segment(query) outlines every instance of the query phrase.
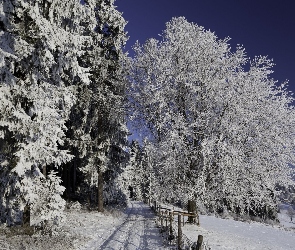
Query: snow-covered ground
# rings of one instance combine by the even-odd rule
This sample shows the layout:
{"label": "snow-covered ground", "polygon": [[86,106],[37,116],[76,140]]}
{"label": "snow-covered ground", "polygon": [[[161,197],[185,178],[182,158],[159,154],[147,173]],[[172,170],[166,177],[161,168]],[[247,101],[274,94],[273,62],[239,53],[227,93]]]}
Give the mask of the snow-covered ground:
{"label": "snow-covered ground", "polygon": [[[63,227],[61,233],[52,237],[36,235],[30,236],[12,236],[8,238],[0,232],[0,250],[8,249],[19,250],[17,249],[38,250],[48,249],[61,250],[84,250],[88,249],[97,250],[144,249],[169,249],[163,245],[163,240],[155,223],[155,215],[147,205],[138,201],[131,201],[125,211],[117,210],[110,211],[106,213],[99,213],[95,211],[77,210],[70,210],[66,211],[67,217],[67,222]],[[291,223],[289,218],[285,212],[285,210],[281,210],[280,219],[285,227],[265,225],[261,223],[236,221],[232,219],[223,219],[212,216],[200,215],[200,220],[201,226],[185,224],[183,228],[183,232],[191,241],[196,242],[199,234],[204,236],[204,242],[213,250],[229,250],[248,249],[254,250],[277,249],[288,250],[295,249],[295,224]]]}
{"label": "snow-covered ground", "polygon": [[280,225],[273,226],[251,221],[247,222],[237,221],[233,219],[225,219],[217,218],[214,216],[200,215],[200,228],[195,225],[185,224],[183,232],[192,242],[197,241],[198,235],[203,235],[205,244],[212,249],[210,250],[236,250],[241,249],[254,250],[267,250],[265,249],[274,250],[295,250],[295,226],[294,222],[291,222],[289,217],[287,214],[287,207],[281,207],[281,212],[279,215]]}
{"label": "snow-covered ground", "polygon": [[77,249],[90,249],[94,250],[103,249],[110,249],[117,250],[124,249],[128,250],[145,249],[164,249],[162,246],[162,239],[158,232],[158,230],[155,225],[155,215],[146,204],[138,201],[131,201],[125,212],[116,218],[112,218],[111,216],[106,216],[98,218],[94,221],[90,216],[87,220],[83,220],[84,224],[84,231],[81,231],[81,225],[76,228],[75,230],[77,234],[82,233],[85,237],[89,237],[90,240],[84,245],[77,246]]}
{"label": "snow-covered ground", "polygon": [[51,249],[58,250],[68,250],[73,249],[86,250],[117,250],[124,249],[128,250],[145,249],[155,250],[158,249],[166,249],[163,245],[163,241],[155,222],[155,215],[148,206],[142,202],[136,201],[131,201],[125,211],[116,210],[106,213],[99,213],[95,211],[75,210],[66,211],[67,217],[67,221],[60,234],[52,237],[48,236],[34,235],[32,237],[26,235],[7,237],[0,232],[0,250],[8,249],[15,250],[47,250]]}
{"label": "snow-covered ground", "polygon": [[[295,215],[294,217],[292,221],[291,221],[290,217],[287,212],[290,206],[289,204],[282,203],[280,206],[280,211],[279,216],[280,224],[286,228],[293,228],[295,232]],[[295,247],[294,248],[295,250]]]}
{"label": "snow-covered ground", "polygon": [[262,250],[271,249],[276,250],[280,249],[285,250],[295,250],[295,234],[294,230],[286,230],[282,227],[265,225],[261,223],[253,222],[246,222],[236,221],[232,219],[223,219],[210,216],[201,215],[200,220],[201,226],[197,227],[193,225],[186,225],[183,231],[192,240],[196,241],[198,233],[199,234],[203,235],[205,243],[214,250],[228,250],[247,249],[252,250],[256,249]]}
{"label": "snow-covered ground", "polygon": [[[214,216],[200,215],[200,225],[199,227],[195,225],[187,224],[182,228],[182,231],[191,242],[196,242],[198,238],[198,235],[203,235],[204,242],[209,249],[214,250],[280,250],[295,250],[295,224],[292,222],[287,214],[287,210],[288,206],[285,207],[281,207],[281,212],[279,215],[280,225],[276,225],[274,226],[252,221],[247,222],[237,221],[233,219],[227,219],[217,218]],[[176,220],[178,216],[175,216],[175,229],[177,224]],[[166,207],[172,208],[172,206],[163,206]],[[176,210],[182,210],[177,208]]]}

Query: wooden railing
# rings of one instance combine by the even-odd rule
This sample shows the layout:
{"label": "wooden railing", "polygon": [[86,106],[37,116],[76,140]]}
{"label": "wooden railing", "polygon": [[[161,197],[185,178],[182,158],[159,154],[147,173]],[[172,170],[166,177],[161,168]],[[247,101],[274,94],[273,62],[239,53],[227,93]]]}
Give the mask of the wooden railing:
{"label": "wooden railing", "polygon": [[[203,235],[198,235],[196,243],[194,242],[187,237],[182,231],[182,227],[189,222],[185,222],[185,217],[193,219],[187,221],[190,221],[200,227],[200,222],[198,213],[196,212],[180,211],[169,208],[162,205],[155,201],[151,202],[149,200],[149,204],[157,215],[157,219],[156,222],[165,240],[165,242],[171,246],[176,246],[176,249],[182,250],[180,249],[203,250],[211,250],[203,241]],[[174,216],[178,215],[177,216],[177,225],[176,225]]]}

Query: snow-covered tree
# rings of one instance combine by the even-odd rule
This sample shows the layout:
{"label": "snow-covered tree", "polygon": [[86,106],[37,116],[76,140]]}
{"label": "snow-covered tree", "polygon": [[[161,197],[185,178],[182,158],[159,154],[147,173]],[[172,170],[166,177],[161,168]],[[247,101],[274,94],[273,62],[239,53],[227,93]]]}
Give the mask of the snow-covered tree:
{"label": "snow-covered tree", "polygon": [[[122,48],[126,40],[126,35],[124,31],[124,27],[126,23],[120,12],[117,11],[114,5],[114,1],[101,0],[97,1],[83,1],[83,7],[94,11],[95,24],[94,28],[86,22],[85,31],[88,37],[87,41],[83,44],[81,56],[79,58],[79,65],[88,69],[89,82],[85,83],[78,81],[76,84],[78,90],[77,95],[78,99],[77,104],[73,107],[68,124],[69,129],[68,134],[68,143],[71,150],[76,157],[69,168],[74,169],[78,168],[85,175],[85,183],[90,187],[98,187],[98,208],[101,212],[103,208],[103,188],[105,187],[105,194],[110,202],[111,195],[107,194],[109,189],[107,186],[111,186],[120,171],[121,163],[116,158],[124,157],[128,130],[125,124],[125,115],[123,106],[124,102],[125,88],[122,71],[122,60],[124,56]],[[104,180],[104,176],[108,177]]]}
{"label": "snow-covered tree", "polygon": [[[96,27],[96,19],[94,9],[85,7],[77,1],[71,1],[63,2],[55,0],[29,1],[19,0],[11,1],[3,0],[0,4],[0,20],[1,26],[0,51],[1,55],[0,82],[1,107],[0,120],[1,141],[0,145],[1,161],[0,175],[1,179],[1,200],[0,209],[2,222],[7,220],[8,224],[18,223],[21,219],[23,207],[28,204],[38,206],[40,195],[47,187],[57,194],[61,195],[61,189],[51,187],[48,183],[59,179],[53,175],[45,179],[47,168],[55,168],[72,159],[68,151],[61,149],[65,139],[65,124],[69,117],[70,110],[75,101],[75,82],[90,83],[88,66],[79,64],[79,57],[85,52],[82,50],[89,38],[85,26],[88,26],[90,30]],[[63,208],[63,201],[60,205],[56,204],[54,209],[62,213]],[[40,187],[37,183],[43,183]],[[79,20],[84,20],[85,24]]]}
{"label": "snow-covered tree", "polygon": [[157,198],[154,192],[155,187],[158,185],[157,179],[155,177],[155,172],[153,168],[153,164],[149,155],[152,154],[151,150],[154,150],[154,145],[149,142],[148,140],[144,140],[143,145],[140,145],[138,141],[133,140],[130,146],[129,161],[127,165],[124,169],[124,171],[120,177],[120,181],[126,194],[131,198],[139,200],[144,200],[148,198],[152,199]]}
{"label": "snow-covered tree", "polygon": [[60,212],[63,211],[66,203],[61,197],[65,189],[64,187],[60,185],[61,180],[59,176],[58,177],[54,171],[50,171],[50,172],[47,176],[46,182],[44,179],[39,179],[38,182],[34,183],[35,189],[35,193],[38,194],[38,202],[34,202],[31,207],[32,215],[32,220],[31,224],[41,227],[47,230],[51,230],[54,226],[58,225],[63,222],[64,222],[65,218],[64,214]]}
{"label": "snow-covered tree", "polygon": [[[188,198],[195,198],[212,210],[222,210],[224,206],[237,213],[265,213],[271,217],[276,205],[276,183],[285,184],[289,182],[290,172],[289,164],[294,164],[294,108],[291,104],[293,99],[283,84],[279,86],[270,76],[273,63],[265,57],[259,56],[250,61],[246,56],[244,49],[239,45],[234,53],[228,43],[228,38],[219,41],[215,34],[180,17],[171,20],[162,35],[162,41],[151,39],[142,45],[135,44],[135,57],[130,62],[129,75],[132,106],[131,117],[135,123],[145,123],[145,127],[149,128],[156,150],[150,157],[157,159],[156,166],[161,184],[170,194],[163,192],[160,188],[158,193],[167,198],[185,193]],[[250,66],[247,71],[245,65]]]}
{"label": "snow-covered tree", "polygon": [[132,198],[142,199],[143,193],[142,185],[145,179],[142,167],[143,161],[143,155],[142,149],[138,142],[139,141],[132,141],[130,146],[129,161],[124,170],[124,172],[121,177],[121,181],[123,185],[125,192],[129,191],[128,197],[129,196]]}

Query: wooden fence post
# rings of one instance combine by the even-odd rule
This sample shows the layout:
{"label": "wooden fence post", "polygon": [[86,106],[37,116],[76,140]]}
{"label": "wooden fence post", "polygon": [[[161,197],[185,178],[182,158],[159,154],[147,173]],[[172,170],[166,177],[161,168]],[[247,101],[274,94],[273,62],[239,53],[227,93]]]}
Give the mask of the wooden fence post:
{"label": "wooden fence post", "polygon": [[166,225],[166,229],[168,229],[168,220],[167,216],[168,218],[167,210],[165,210],[165,217]]}
{"label": "wooden fence post", "polygon": [[163,227],[163,211],[160,211],[160,215],[161,225],[161,230]]}
{"label": "wooden fence post", "polygon": [[158,202],[154,201],[154,211],[156,214],[157,210],[157,203]]}
{"label": "wooden fence post", "polygon": [[197,217],[197,213],[195,210],[193,213],[193,223],[196,224],[198,223],[196,221]]}
{"label": "wooden fence post", "polygon": [[178,217],[178,249],[181,250],[182,241],[182,237],[181,222],[181,215],[179,212]]}
{"label": "wooden fence post", "polygon": [[197,218],[197,225],[200,226],[200,222],[199,215],[198,213],[196,214]]}
{"label": "wooden fence post", "polygon": [[173,235],[173,224],[172,226],[173,220],[173,211],[170,211],[169,214],[169,222],[170,226],[169,224],[170,230],[169,229],[170,235]]}
{"label": "wooden fence post", "polygon": [[201,250],[202,249],[203,237],[202,235],[198,235],[198,238],[196,250]]}

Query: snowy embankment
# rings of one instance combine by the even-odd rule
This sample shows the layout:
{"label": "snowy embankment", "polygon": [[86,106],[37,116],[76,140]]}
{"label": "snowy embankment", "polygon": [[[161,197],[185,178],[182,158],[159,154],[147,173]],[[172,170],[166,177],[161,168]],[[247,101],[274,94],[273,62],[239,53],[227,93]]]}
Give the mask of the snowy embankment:
{"label": "snowy embankment", "polygon": [[[196,242],[198,238],[198,235],[203,235],[204,242],[209,249],[214,250],[295,250],[295,222],[290,222],[290,218],[287,214],[287,207],[281,207],[281,212],[279,215],[280,225],[267,225],[262,223],[251,221],[245,222],[241,221],[237,221],[232,218],[224,219],[213,216],[205,215],[200,215],[200,226],[189,224],[186,223],[184,227],[182,227],[182,233],[186,235],[191,242]],[[182,210],[182,209],[173,207],[170,205],[161,205],[174,210]],[[177,216],[174,216],[174,225],[177,229]]]}
{"label": "snowy embankment", "polygon": [[[255,222],[246,222],[236,221],[232,219],[223,219],[210,216],[200,215],[200,227],[196,227],[195,225],[185,225],[183,231],[191,240],[196,241],[198,235],[200,234],[204,236],[204,242],[213,250],[236,250],[241,249],[254,250],[267,250],[265,249],[274,250],[291,250],[295,249],[295,230],[291,228],[284,228],[281,226],[273,226]],[[292,227],[295,227],[294,223]]]}

